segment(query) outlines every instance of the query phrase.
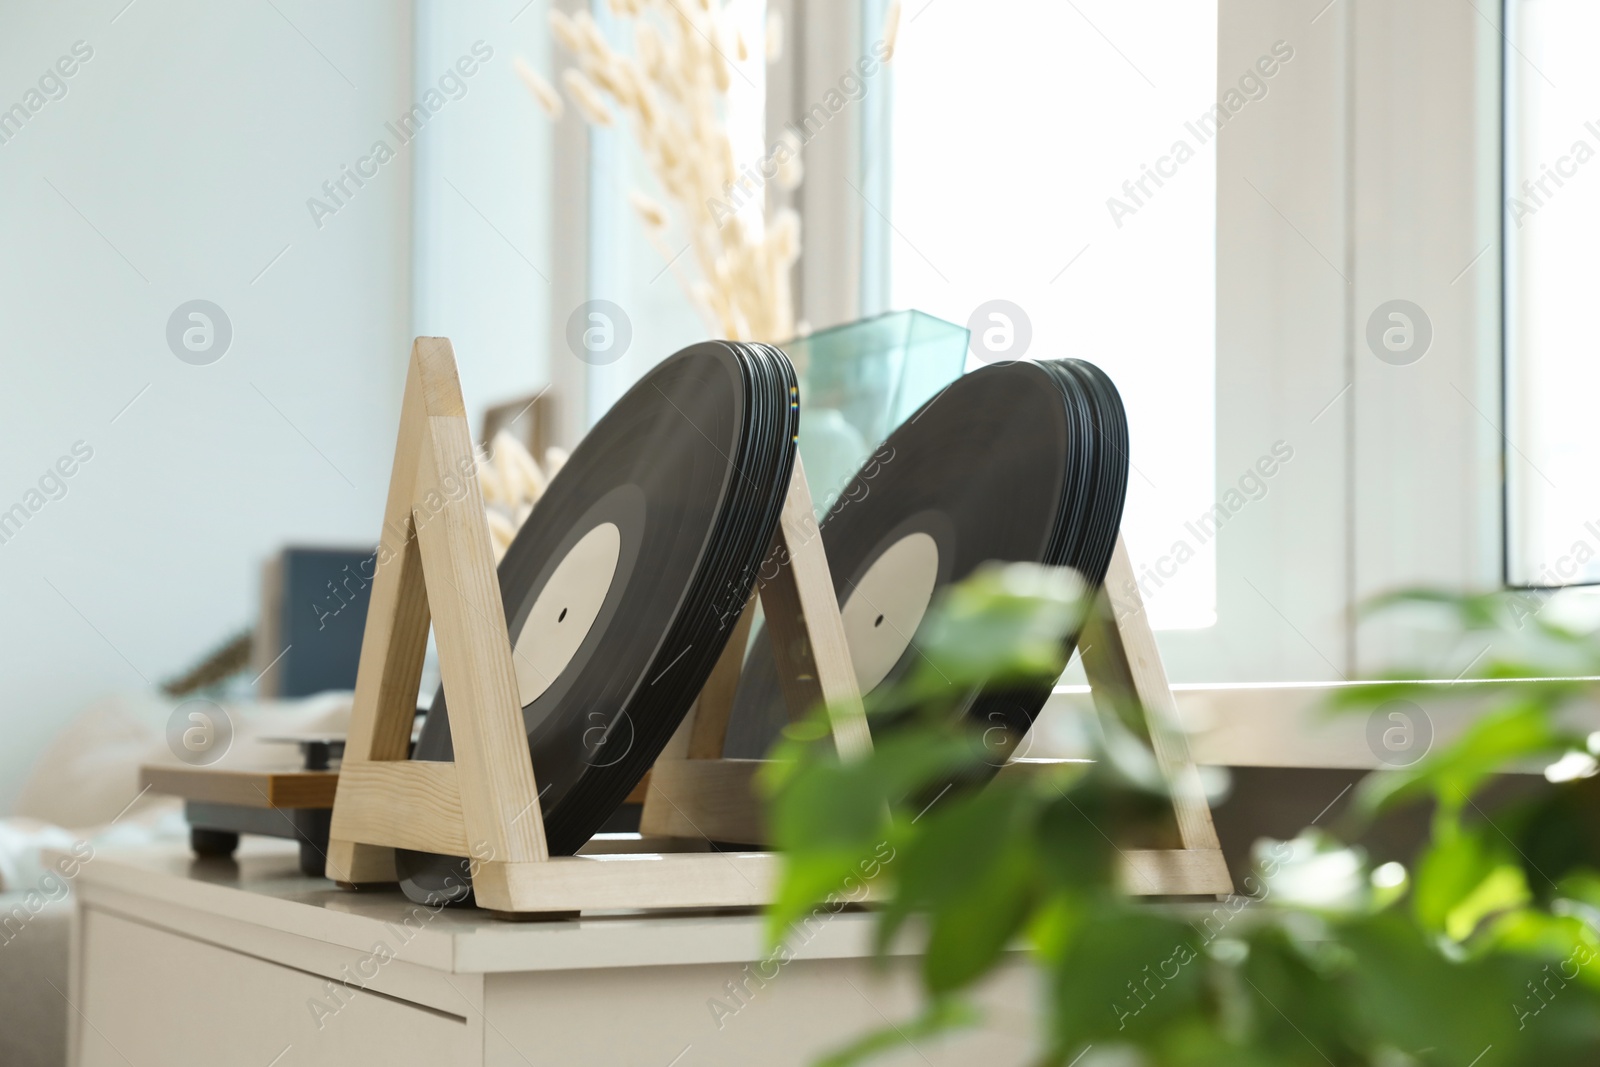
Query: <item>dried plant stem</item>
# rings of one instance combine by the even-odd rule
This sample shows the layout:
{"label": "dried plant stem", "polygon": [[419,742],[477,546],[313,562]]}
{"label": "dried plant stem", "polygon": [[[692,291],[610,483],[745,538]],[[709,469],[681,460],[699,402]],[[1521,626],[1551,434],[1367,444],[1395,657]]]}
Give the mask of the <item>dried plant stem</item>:
{"label": "dried plant stem", "polygon": [[[576,62],[560,79],[580,116],[594,125],[611,126],[619,114],[628,121],[643,156],[684,231],[697,276],[691,275],[665,237],[669,210],[637,190],[629,196],[651,239],[711,331],[733,339],[783,341],[795,335],[791,274],[801,249],[798,219],[789,209],[774,211],[756,174],[773,176],[781,189],[793,189],[801,179],[798,139],[783,137],[769,159],[739,171],[725,122],[735,54],[744,60],[753,54],[773,59],[781,48],[781,20],[768,18],[761,47],[754,47],[731,18],[725,0],[611,0],[611,10],[629,26],[634,44],[632,56],[613,49],[589,13],[550,13],[553,36]],[[736,212],[730,205],[759,197],[764,209],[759,216]],[[540,102],[543,80],[525,79]]]}

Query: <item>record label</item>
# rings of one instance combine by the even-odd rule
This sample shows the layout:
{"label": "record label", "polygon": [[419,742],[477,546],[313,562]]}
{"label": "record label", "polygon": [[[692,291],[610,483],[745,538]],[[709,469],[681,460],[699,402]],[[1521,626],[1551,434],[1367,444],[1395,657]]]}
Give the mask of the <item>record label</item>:
{"label": "record label", "polygon": [[878,557],[852,586],[841,611],[847,641],[860,691],[866,694],[878,686],[905,654],[931,602],[938,581],[939,557],[937,543],[925,532],[917,531],[900,538]]}
{"label": "record label", "polygon": [[604,522],[583,535],[553,571],[531,607],[515,643],[513,660],[521,705],[527,707],[542,695],[573,659],[600,614],[615,578],[621,549],[621,535],[616,523]]}

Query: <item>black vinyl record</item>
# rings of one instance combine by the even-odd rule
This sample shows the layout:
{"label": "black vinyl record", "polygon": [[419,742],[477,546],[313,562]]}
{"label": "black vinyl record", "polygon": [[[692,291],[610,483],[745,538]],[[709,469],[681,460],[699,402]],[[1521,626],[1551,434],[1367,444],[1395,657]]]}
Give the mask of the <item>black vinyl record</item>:
{"label": "black vinyl record", "polygon": [[[645,374],[589,432],[557,475],[507,550],[498,575],[549,852],[570,855],[588,840],[648,770],[694,701],[725,644],[733,620],[724,605],[743,604],[774,534],[793,466],[798,415],[794,371],[781,351],[762,345],[710,342],[686,348]],[[403,890],[417,901],[464,900],[469,882],[465,859],[402,851],[397,856]],[[413,759],[452,760],[446,676],[426,719]]]}
{"label": "black vinyl record", "polygon": [[[936,594],[991,559],[1073,567],[1094,588],[1103,582],[1120,525],[1129,467],[1126,417],[1119,396],[1104,372],[1084,361],[1002,363],[977,370],[955,381],[892,433],[844,491],[820,527],[856,673],[864,693],[902,677],[918,657],[915,634]],[[754,642],[735,698],[724,753],[729,758],[762,758],[788,721],[770,645],[763,634]],[[972,693],[967,713],[977,722],[1006,731],[1001,754],[1024,735],[1050,694],[1049,685]]]}

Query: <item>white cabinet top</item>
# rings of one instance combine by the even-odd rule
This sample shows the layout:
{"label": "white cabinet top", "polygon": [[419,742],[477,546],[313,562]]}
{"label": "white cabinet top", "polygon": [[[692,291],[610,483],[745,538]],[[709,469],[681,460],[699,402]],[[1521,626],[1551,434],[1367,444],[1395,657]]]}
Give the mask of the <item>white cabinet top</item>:
{"label": "white cabinet top", "polygon": [[[583,917],[508,923],[475,908],[432,909],[408,901],[398,890],[348,891],[298,872],[296,845],[289,841],[245,837],[233,859],[197,859],[181,844],[101,851],[82,863],[75,881],[80,898],[89,906],[119,911],[119,903],[145,914],[152,907],[169,914],[196,913],[197,927],[215,927],[217,919],[278,931],[344,948],[369,951],[378,943],[404,942],[409,961],[450,973],[475,974],[755,961],[769,956],[760,911],[583,913]],[[792,934],[788,945],[796,958],[840,959],[870,956],[872,916],[849,909],[835,913],[823,908]]]}

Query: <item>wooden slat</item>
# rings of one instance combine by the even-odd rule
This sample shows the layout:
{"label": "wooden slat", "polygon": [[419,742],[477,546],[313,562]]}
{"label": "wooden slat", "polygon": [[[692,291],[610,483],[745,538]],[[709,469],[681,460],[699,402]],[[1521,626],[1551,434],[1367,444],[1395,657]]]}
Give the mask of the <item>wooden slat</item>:
{"label": "wooden slat", "polygon": [[1191,758],[1174,699],[1141,598],[1125,544],[1119,534],[1108,572],[1080,641],[1081,657],[1097,705],[1106,714],[1121,716],[1139,712],[1157,762],[1171,786],[1174,810],[1182,841],[1189,850],[1214,850],[1220,847],[1199,773]]}
{"label": "wooden slat", "polygon": [[681,762],[687,759],[690,741],[696,722],[696,707],[692,706],[689,713],[681,723],[658,756],[650,772],[641,784],[645,791],[640,816],[640,829],[642,833],[654,836],[664,836],[668,831],[659,828],[676,825],[670,802],[655,789],[656,769],[671,763]]}
{"label": "wooden slat", "polygon": [[647,772],[644,776],[634,787],[625,799],[624,804],[643,804],[646,799],[652,778],[651,772]]}
{"label": "wooden slat", "polygon": [[[534,861],[546,855],[541,819],[518,818],[536,803],[537,793],[523,735],[509,642],[453,352],[445,338],[418,338],[413,345],[383,529],[383,543],[371,598],[328,855],[328,876],[349,883],[393,881],[393,852],[383,847],[410,831],[399,828],[400,815],[387,820],[396,828],[375,836],[384,814],[354,797],[368,786],[363,770],[370,761],[402,761],[413,723],[417,687],[432,613],[443,678],[451,693],[453,748],[465,771],[466,804],[456,803],[454,838],[472,842],[471,855],[493,855],[503,861]],[[433,840],[444,830],[432,824],[423,833]],[[424,798],[396,797],[397,802],[417,806]]]}
{"label": "wooden slat", "polygon": [[760,803],[754,791],[754,776],[765,761],[721,759],[658,761],[653,772],[652,791],[640,829],[644,834],[756,845],[767,841]]}
{"label": "wooden slat", "polygon": [[146,765],[141,768],[140,784],[153,792],[181,797],[187,800],[271,809],[332,808],[339,775],[336,771],[287,771],[241,770],[161,765]]}
{"label": "wooden slat", "polygon": [[329,839],[334,839],[459,856],[473,855],[464,829],[463,806],[456,765],[449,762],[410,761],[362,762],[345,766],[340,773],[345,784],[333,813]]}
{"label": "wooden slat", "polygon": [[498,911],[525,913],[567,912],[589,910],[731,907],[760,907],[771,901],[776,886],[781,856],[769,853],[653,853],[649,854],[557,857],[539,863],[485,864],[473,880],[478,902]]}
{"label": "wooden slat", "polygon": [[[555,857],[541,863],[485,864],[474,878],[479,902],[495,910],[520,913],[572,912],[590,910],[734,907],[762,907],[772,901],[783,857],[772,852],[744,853],[658,853]],[[1130,850],[1125,852],[1117,875],[1126,893],[1138,896],[1228,895],[1233,888],[1221,850]],[[865,900],[881,899],[887,887],[879,882],[864,896]]]}
{"label": "wooden slat", "polygon": [[688,752],[689,758],[702,760],[719,759],[723,754],[727,729],[755,611],[757,597],[753,594],[733,625],[724,649],[690,713],[694,717]]}
{"label": "wooden slat", "polygon": [[840,755],[847,758],[871,752],[871,740],[836,596],[802,464],[797,455],[779,526],[775,577],[761,585],[760,593],[790,719],[802,717],[821,701],[828,706],[834,739]]}
{"label": "wooden slat", "polygon": [[475,845],[473,853],[512,863],[542,859],[547,853],[542,818],[520,818],[537,806],[537,790],[528,751],[504,610],[466,419],[452,416],[429,418],[423,466],[418,475],[419,507],[440,508],[418,530],[442,683],[449,698],[451,741],[460,775],[466,836]]}
{"label": "wooden slat", "polygon": [[1125,893],[1136,896],[1230,895],[1235,889],[1221,849],[1163,849],[1159,850],[1121,850],[1117,879]]}

